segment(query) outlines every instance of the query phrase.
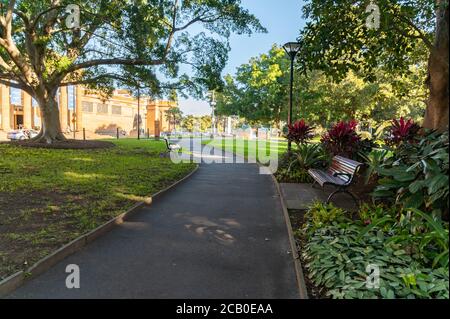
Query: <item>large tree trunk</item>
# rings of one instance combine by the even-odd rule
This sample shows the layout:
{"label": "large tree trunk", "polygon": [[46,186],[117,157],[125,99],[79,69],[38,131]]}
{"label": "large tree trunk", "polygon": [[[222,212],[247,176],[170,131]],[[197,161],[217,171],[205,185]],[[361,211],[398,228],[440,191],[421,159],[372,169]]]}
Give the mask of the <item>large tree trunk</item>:
{"label": "large tree trunk", "polygon": [[51,144],[57,141],[65,141],[66,139],[62,133],[59,116],[59,110],[55,95],[47,98],[38,98],[39,105],[41,113],[41,130],[39,134],[33,140],[34,142]]}
{"label": "large tree trunk", "polygon": [[437,11],[437,15],[436,34],[434,46],[430,53],[428,69],[428,77],[426,83],[429,89],[429,98],[427,102],[427,107],[423,125],[425,128],[436,129],[440,131],[448,130],[449,112],[449,29],[449,10],[448,5],[443,3],[445,1],[437,1],[439,7]]}

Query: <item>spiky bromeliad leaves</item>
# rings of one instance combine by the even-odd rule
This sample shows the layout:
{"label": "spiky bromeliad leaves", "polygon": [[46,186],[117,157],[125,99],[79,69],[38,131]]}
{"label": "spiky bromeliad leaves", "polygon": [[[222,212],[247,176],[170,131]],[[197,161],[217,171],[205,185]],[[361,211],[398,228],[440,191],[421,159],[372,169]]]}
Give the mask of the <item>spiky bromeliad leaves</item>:
{"label": "spiky bromeliad leaves", "polygon": [[333,155],[339,155],[351,158],[355,156],[360,148],[361,138],[357,133],[356,128],[358,124],[355,120],[347,122],[342,121],[336,124],[327,132],[323,135],[321,140],[322,144],[327,151]]}
{"label": "spiky bromeliad leaves", "polygon": [[306,124],[305,119],[300,119],[302,120],[297,121],[292,125],[288,125],[288,132],[287,136],[286,136],[289,141],[293,142],[299,146],[301,144],[305,144],[309,141],[314,137],[314,128]]}
{"label": "spiky bromeliad leaves", "polygon": [[388,145],[393,146],[397,146],[403,143],[410,143],[414,141],[421,127],[411,119],[406,121],[402,116],[399,120],[395,119],[392,120],[392,125],[389,131],[388,137],[385,140]]}

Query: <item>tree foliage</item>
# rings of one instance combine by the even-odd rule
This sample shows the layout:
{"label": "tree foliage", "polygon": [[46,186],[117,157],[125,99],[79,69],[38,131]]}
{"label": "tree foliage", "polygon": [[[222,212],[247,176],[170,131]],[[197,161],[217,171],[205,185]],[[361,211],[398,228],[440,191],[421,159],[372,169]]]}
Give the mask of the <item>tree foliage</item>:
{"label": "tree foliage", "polygon": [[[220,74],[225,65],[229,49],[228,38],[232,32],[249,34],[255,31],[264,31],[258,20],[240,5],[240,0],[139,0],[133,1],[111,0],[11,0],[0,3],[0,83],[25,90],[38,101],[43,117],[43,129],[40,136],[47,142],[63,138],[57,121],[58,113],[55,97],[57,89],[61,86],[80,84],[109,90],[117,80],[132,86],[137,81],[153,95],[163,94],[175,88],[187,90],[193,94],[201,94],[202,90],[220,85]],[[80,27],[75,29],[66,27],[66,8],[70,3],[80,7]],[[201,24],[206,31],[192,34],[188,32],[193,24]],[[191,76],[181,72],[181,65],[192,66]]]}
{"label": "tree foliage", "polygon": [[[411,117],[417,120],[422,119],[425,107],[426,91],[423,85],[422,80],[426,73],[425,62],[410,65],[408,74],[393,76],[380,68],[376,72],[376,80],[370,82],[359,72],[351,71],[339,82],[331,81],[324,71],[315,70],[304,74],[300,69],[296,70],[294,85],[294,118],[303,118],[308,122],[325,128],[341,120],[349,121],[355,119],[365,126],[373,126],[384,121],[403,116]],[[251,60],[238,68],[235,76],[226,75],[224,89],[218,95],[218,103],[217,110],[219,114],[236,115],[246,118],[251,124],[274,124],[279,126],[279,122],[285,122],[287,118],[287,111],[289,100],[289,60],[282,49],[274,46],[269,52]]]}
{"label": "tree foliage", "polygon": [[371,12],[366,12],[369,1],[357,1],[349,0],[335,1],[309,0],[304,7],[304,18],[308,21],[306,27],[300,31],[299,41],[301,45],[299,67],[303,72],[320,70],[333,79],[339,81],[344,80],[350,71],[360,74],[364,79],[374,82],[381,73],[395,77],[411,74],[411,66],[422,63],[428,59],[428,73],[421,79],[429,88],[428,106],[425,121],[425,127],[444,129],[448,124],[448,36],[448,1],[438,0],[385,0],[371,1],[378,6],[380,13],[380,25],[374,28],[369,28],[366,23],[366,19],[370,19]]}

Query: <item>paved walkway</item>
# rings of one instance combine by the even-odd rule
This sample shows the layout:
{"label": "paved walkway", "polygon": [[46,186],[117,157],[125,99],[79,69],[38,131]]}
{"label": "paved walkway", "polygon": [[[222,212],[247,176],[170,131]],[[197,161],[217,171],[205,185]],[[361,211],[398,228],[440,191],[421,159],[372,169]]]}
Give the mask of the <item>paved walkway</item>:
{"label": "paved walkway", "polygon": [[[270,176],[260,174],[256,164],[202,164],[197,172],[188,180],[159,198],[152,206],[143,208],[127,222],[117,227],[79,252],[67,258],[42,275],[32,280],[8,297],[13,298],[298,298],[299,295],[285,222],[277,193]],[[78,264],[81,274],[81,288],[68,290],[65,285],[65,267],[69,264]]]}
{"label": "paved walkway", "polygon": [[[323,190],[320,186],[311,187],[311,184],[306,184],[280,183],[280,188],[286,201],[287,208],[291,210],[307,210],[315,201],[326,202],[329,195],[337,189],[327,185]],[[333,205],[344,209],[348,211],[357,211],[358,208],[352,199],[348,194],[340,193],[333,197],[332,201]]]}

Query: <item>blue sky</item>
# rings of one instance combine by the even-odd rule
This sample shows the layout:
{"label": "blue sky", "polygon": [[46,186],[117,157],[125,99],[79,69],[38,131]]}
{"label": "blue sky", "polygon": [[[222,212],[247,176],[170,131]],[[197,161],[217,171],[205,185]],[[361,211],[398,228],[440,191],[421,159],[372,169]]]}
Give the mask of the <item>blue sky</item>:
{"label": "blue sky", "polygon": [[[301,10],[303,3],[301,0],[242,0],[242,6],[247,9],[257,17],[268,31],[266,34],[254,34],[250,36],[242,35],[233,35],[230,40],[231,51],[229,55],[229,61],[224,73],[234,74],[237,67],[249,61],[250,58],[266,52],[270,49],[273,44],[283,44],[289,41],[293,41],[298,37],[299,31],[304,25]],[[180,107],[184,114],[203,115],[212,113],[206,101],[198,101],[191,99],[180,100]]]}

